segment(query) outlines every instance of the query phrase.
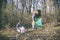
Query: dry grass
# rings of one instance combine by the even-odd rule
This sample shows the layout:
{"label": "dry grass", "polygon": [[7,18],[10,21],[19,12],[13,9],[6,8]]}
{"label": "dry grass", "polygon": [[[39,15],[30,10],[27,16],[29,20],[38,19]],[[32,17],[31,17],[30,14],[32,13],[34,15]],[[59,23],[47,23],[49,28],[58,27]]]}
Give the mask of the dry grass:
{"label": "dry grass", "polygon": [[[57,30],[60,30],[60,26],[58,27],[51,27],[51,25],[49,23],[47,27],[46,25],[46,23],[44,27],[45,28],[38,28],[37,30],[35,29],[36,30],[28,29],[27,28],[27,32],[22,34],[19,33],[15,30],[14,30],[11,28],[4,29],[0,31],[1,36],[2,35],[6,35],[4,36],[10,37],[15,36],[17,38],[20,36],[21,39],[23,40],[23,38],[26,40],[28,36],[37,35],[41,35],[41,34],[53,36],[53,35],[57,35]],[[22,35],[23,35],[23,36],[22,37]]]}

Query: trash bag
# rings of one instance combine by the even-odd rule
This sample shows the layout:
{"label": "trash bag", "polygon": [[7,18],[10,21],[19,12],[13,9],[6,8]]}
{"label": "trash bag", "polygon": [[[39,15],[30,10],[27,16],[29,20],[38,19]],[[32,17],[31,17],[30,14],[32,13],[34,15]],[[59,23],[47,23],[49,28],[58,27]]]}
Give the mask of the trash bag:
{"label": "trash bag", "polygon": [[21,28],[20,26],[21,33],[25,33],[26,30],[23,25]]}
{"label": "trash bag", "polygon": [[26,31],[25,27],[23,26],[18,28],[17,27],[17,31],[20,33],[25,33]]}

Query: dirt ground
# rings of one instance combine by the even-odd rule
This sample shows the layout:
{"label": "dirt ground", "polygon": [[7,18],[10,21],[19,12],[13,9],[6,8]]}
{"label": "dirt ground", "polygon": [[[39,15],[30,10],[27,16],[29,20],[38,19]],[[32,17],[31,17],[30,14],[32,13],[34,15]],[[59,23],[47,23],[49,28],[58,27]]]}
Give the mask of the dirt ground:
{"label": "dirt ground", "polygon": [[[33,29],[27,29],[27,32],[26,32],[22,34],[17,32],[16,29],[8,28],[4,29],[0,31],[0,40],[2,39],[5,40],[6,38],[6,40],[60,40],[60,39],[56,39],[58,38],[57,37],[59,38],[60,37],[60,26],[53,26],[53,24],[48,23],[48,25],[44,24],[43,28],[39,28],[39,26],[37,30],[36,29],[32,30]],[[2,38],[3,36],[4,38],[4,39]]]}

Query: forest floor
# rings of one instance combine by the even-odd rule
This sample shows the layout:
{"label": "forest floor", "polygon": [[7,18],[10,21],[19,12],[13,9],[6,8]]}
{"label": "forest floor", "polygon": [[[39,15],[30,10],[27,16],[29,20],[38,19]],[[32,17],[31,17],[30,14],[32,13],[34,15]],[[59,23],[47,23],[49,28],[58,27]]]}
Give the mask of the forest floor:
{"label": "forest floor", "polygon": [[[0,40],[6,40],[4,39],[9,40],[60,40],[59,36],[60,38],[60,26],[54,26],[54,22],[53,24],[51,23],[52,24],[49,23],[45,24],[44,24],[43,28],[39,28],[36,30],[37,29],[33,30],[31,28],[26,30],[28,31],[22,34],[17,32],[16,29],[8,28],[1,30],[0,31]],[[3,37],[4,37],[4,38],[3,39]]]}

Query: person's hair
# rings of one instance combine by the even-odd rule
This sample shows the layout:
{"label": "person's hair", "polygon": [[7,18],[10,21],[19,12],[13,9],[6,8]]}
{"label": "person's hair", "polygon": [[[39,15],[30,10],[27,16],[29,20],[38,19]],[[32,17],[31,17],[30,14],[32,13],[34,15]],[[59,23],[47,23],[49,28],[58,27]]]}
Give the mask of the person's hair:
{"label": "person's hair", "polygon": [[38,12],[38,17],[41,16],[41,10],[37,10]]}
{"label": "person's hair", "polygon": [[41,17],[41,10],[37,10],[38,12],[38,14],[35,13],[35,17],[37,18]]}

